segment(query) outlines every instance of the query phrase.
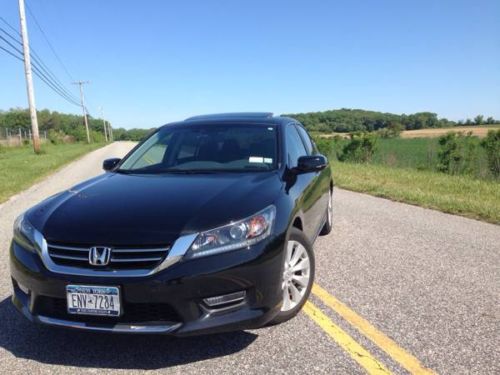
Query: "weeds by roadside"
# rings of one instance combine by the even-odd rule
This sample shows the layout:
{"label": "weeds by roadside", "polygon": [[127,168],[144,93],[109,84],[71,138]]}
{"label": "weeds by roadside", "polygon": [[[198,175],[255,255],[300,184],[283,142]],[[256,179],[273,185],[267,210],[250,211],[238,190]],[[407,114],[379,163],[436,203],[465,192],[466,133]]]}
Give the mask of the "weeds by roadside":
{"label": "weeds by roadside", "polygon": [[438,139],[434,138],[406,139],[396,138],[365,141],[363,135],[348,140],[338,137],[330,139],[318,139],[317,145],[321,152],[330,157],[336,185],[351,190],[368,193],[374,195],[490,222],[500,224],[500,183],[499,179],[500,157],[500,131],[491,131],[483,141],[471,135],[447,134]]}
{"label": "weeds by roadside", "polygon": [[47,175],[63,165],[93,150],[103,146],[103,144],[94,143],[90,144],[74,143],[76,144],[63,144],[59,145],[43,144],[41,154],[34,154],[32,148],[29,146],[10,148],[4,148],[0,153],[0,203],[6,200],[11,196],[27,188]]}

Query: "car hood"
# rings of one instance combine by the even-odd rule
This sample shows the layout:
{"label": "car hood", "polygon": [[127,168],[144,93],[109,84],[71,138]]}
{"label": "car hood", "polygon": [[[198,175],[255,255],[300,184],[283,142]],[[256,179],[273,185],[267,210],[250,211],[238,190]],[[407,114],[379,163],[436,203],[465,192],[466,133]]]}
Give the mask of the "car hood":
{"label": "car hood", "polygon": [[82,183],[43,202],[31,209],[27,214],[27,218],[44,236],[48,242],[75,244],[120,246],[137,245],[156,245],[171,244],[181,234],[193,233],[217,227],[248,216],[272,204],[283,185],[277,172],[264,172],[248,174],[237,173],[209,174],[128,175],[113,173],[108,173]]}

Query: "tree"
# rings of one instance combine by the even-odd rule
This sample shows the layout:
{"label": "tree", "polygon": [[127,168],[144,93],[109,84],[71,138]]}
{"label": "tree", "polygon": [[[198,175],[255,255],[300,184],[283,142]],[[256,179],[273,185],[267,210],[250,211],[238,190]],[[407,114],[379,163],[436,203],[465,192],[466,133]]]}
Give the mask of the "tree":
{"label": "tree", "polygon": [[444,127],[456,125],[455,123],[444,118],[439,119],[436,113],[428,112],[421,112],[409,115],[403,114],[401,115],[356,109],[351,109],[343,108],[338,110],[331,110],[320,112],[301,113],[285,115],[294,118],[301,122],[309,131],[328,132],[336,132],[377,131],[380,129],[384,129],[395,123],[401,124],[403,128],[408,130],[415,129]]}
{"label": "tree", "polygon": [[490,116],[486,119],[486,124],[494,124],[495,122],[494,118]]}
{"label": "tree", "polygon": [[486,136],[481,143],[481,145],[485,150],[487,155],[488,165],[490,170],[495,177],[500,177],[500,130],[490,130]]}
{"label": "tree", "polygon": [[403,130],[403,125],[398,122],[394,121],[390,121],[386,127],[382,129],[379,129],[379,135],[383,138],[395,138],[399,137],[402,130]]}
{"label": "tree", "polygon": [[343,162],[347,161],[349,162],[364,163],[370,161],[372,157],[376,150],[377,136],[369,133],[361,133],[359,134],[351,134],[349,143],[348,143],[343,147],[341,152],[338,156],[338,160]]}
{"label": "tree", "polygon": [[438,163],[437,168],[439,171],[451,174],[471,174],[478,159],[478,146],[479,142],[477,138],[472,136],[472,132],[470,132],[466,135],[459,133],[451,132],[438,138],[439,147],[438,156]]}
{"label": "tree", "polygon": [[477,115],[474,119],[474,123],[477,125],[482,125],[484,121],[484,119],[483,115]]}
{"label": "tree", "polygon": [[[83,122],[83,117],[80,115],[60,113],[56,111],[52,111],[45,109],[37,111],[41,131],[46,131],[50,141],[54,143],[73,142],[86,141],[86,134]],[[24,131],[30,130],[30,115],[28,109],[14,108],[7,111],[0,111],[0,134],[6,134],[4,129],[9,128],[11,132],[17,132],[20,127]],[[152,129],[125,129],[119,128],[114,130],[115,140],[131,140],[138,141],[148,135]],[[103,142],[104,138],[103,119],[88,116],[89,126],[91,133],[91,137],[94,142]]]}

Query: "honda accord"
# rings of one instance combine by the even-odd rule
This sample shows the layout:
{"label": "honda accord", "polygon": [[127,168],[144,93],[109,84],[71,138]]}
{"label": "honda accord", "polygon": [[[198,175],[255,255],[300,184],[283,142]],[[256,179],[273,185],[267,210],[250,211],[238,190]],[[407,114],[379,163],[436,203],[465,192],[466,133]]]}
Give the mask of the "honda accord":
{"label": "honda accord", "polygon": [[198,116],[160,127],[141,142],[122,159],[108,159],[103,162],[105,173],[55,195],[28,210],[16,219],[10,253],[14,306],[30,321],[45,325],[95,331],[131,333],[160,333],[180,336],[256,328],[289,320],[299,312],[309,295],[314,280],[315,264],[312,246],[317,236],[331,232],[333,180],[327,159],[321,154],[302,125],[293,119],[264,112]]}

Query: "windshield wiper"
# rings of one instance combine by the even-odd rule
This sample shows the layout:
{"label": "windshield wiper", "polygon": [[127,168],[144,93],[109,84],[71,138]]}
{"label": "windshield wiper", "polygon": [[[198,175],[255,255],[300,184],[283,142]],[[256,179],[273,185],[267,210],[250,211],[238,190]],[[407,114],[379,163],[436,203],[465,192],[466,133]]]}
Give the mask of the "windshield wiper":
{"label": "windshield wiper", "polygon": [[159,171],[159,173],[167,173],[186,174],[204,174],[219,173],[220,171],[212,169],[187,169],[167,168],[169,169],[164,169]]}
{"label": "windshield wiper", "polygon": [[140,168],[142,169],[130,170],[119,169],[115,171],[116,173],[127,174],[185,174],[207,174],[230,173],[238,173],[253,172],[257,171],[259,172],[264,171],[268,171],[268,169],[261,168],[229,169],[181,169],[175,168],[155,169],[157,170],[151,169],[149,170]]}
{"label": "windshield wiper", "polygon": [[137,172],[129,170],[119,169],[118,169],[113,172],[123,174],[128,174],[137,173]]}

